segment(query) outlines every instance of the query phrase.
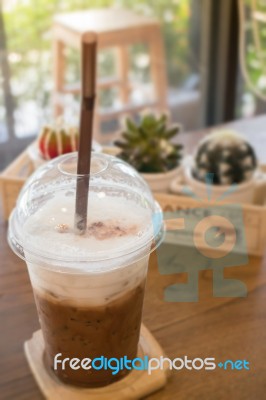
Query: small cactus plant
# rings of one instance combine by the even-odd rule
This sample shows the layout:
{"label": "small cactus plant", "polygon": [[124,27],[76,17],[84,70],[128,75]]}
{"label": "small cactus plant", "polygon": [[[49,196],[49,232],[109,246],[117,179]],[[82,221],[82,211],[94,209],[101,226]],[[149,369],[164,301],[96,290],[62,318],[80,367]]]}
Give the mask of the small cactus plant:
{"label": "small cactus plant", "polygon": [[234,183],[238,184],[251,179],[252,176],[257,164],[256,156],[252,147],[241,135],[233,131],[219,130],[221,131],[216,131],[209,135],[199,146],[196,153],[192,173],[195,179],[205,182],[208,173],[213,173],[213,184],[220,185],[230,185]]}
{"label": "small cactus plant", "polygon": [[39,150],[43,158],[47,160],[54,158],[62,154],[65,154],[70,152],[77,151],[78,147],[78,128],[74,127],[67,127],[61,119],[58,119],[54,125],[44,126],[39,136],[38,143]]}
{"label": "small cactus plant", "polygon": [[164,114],[157,116],[150,112],[146,112],[142,117],[139,123],[135,123],[131,119],[127,118],[125,122],[125,128],[122,133],[122,140],[118,140],[114,143],[122,150],[117,156],[133,166],[138,171],[142,173],[159,173],[166,172],[175,168],[180,164],[182,145],[173,143],[172,142],[173,137],[177,135],[181,128],[177,125],[169,127],[167,114]]}

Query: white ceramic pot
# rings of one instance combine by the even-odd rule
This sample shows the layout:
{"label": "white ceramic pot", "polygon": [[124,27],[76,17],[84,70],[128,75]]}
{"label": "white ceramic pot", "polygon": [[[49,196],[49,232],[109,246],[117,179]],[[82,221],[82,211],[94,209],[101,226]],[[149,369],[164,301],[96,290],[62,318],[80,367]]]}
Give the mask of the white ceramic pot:
{"label": "white ceramic pot", "polygon": [[234,203],[253,203],[254,195],[256,186],[255,177],[245,182],[235,185],[237,186],[229,185],[210,185],[210,190],[208,193],[208,185],[205,183],[197,180],[192,176],[192,172],[191,168],[187,167],[184,172],[185,180],[187,184],[198,197],[205,200],[209,199],[214,201],[218,200],[223,200],[227,202]]}
{"label": "white ceramic pot", "polygon": [[180,174],[181,170],[182,170],[180,166],[177,167],[167,172],[163,173],[142,173],[141,175],[146,181],[149,185],[151,190],[155,192],[167,192],[170,190],[171,182]]}
{"label": "white ceramic pot", "polygon": [[205,200],[219,200],[231,203],[245,203],[264,204],[266,193],[265,194],[266,186],[266,176],[259,168],[255,171],[251,179],[235,186],[233,185],[211,185],[209,189],[206,183],[196,180],[192,175],[192,169],[193,161],[191,157],[186,157],[183,162],[181,174],[172,181],[170,189],[172,193],[181,194],[188,194],[188,190],[199,198]]}
{"label": "white ceramic pot", "polygon": [[[172,181],[181,173],[182,169],[180,166],[178,167],[173,169],[167,172],[163,173],[141,173],[141,175],[144,179],[149,185],[151,190],[155,192],[168,192],[170,188],[171,184]],[[106,153],[114,156],[118,156],[121,150],[117,147],[113,146],[105,146],[104,148],[104,152]]]}

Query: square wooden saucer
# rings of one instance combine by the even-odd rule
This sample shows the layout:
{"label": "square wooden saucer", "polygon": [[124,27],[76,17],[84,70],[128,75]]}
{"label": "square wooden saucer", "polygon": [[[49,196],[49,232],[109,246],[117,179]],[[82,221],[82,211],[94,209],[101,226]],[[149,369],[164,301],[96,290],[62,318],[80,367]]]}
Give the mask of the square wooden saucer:
{"label": "square wooden saucer", "polygon": [[[38,331],[34,332],[32,338],[24,343],[24,349],[26,357],[33,375],[39,387],[46,399],[51,400],[103,400],[118,399],[116,400],[129,399],[133,400],[140,399],[164,387],[166,383],[169,370],[166,368],[162,370],[158,369],[152,371],[150,375],[145,371],[133,370],[131,373],[121,380],[105,387],[92,389],[90,388],[83,388],[67,385],[58,380],[56,376],[46,369],[43,362],[44,344],[42,333],[39,329]],[[160,345],[146,327],[142,323],[138,357],[142,357],[146,355],[150,358],[154,357],[158,358],[165,355]]]}

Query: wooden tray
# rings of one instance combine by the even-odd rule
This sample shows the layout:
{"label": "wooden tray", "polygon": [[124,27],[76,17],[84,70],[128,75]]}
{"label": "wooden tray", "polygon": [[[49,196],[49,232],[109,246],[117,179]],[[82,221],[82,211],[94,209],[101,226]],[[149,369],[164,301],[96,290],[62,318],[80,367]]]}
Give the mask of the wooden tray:
{"label": "wooden tray", "polygon": [[[170,371],[167,369],[162,370],[156,369],[149,375],[147,371],[140,371],[134,370],[126,377],[120,381],[102,388],[92,389],[80,388],[64,384],[60,381],[49,371],[45,367],[43,363],[44,341],[40,330],[33,334],[32,338],[24,344],[24,348],[27,359],[33,375],[40,389],[47,400],[85,400],[89,399],[94,400],[106,400],[115,399],[119,400],[132,399],[130,400],[140,399],[164,387],[167,381],[167,377]],[[148,355],[150,358],[154,357],[158,358],[164,356],[164,352],[156,340],[146,327],[142,324],[141,330],[139,352],[138,356]]]}
{"label": "wooden tray", "polygon": [[[7,220],[16,203],[17,198],[20,191],[26,180],[35,169],[26,149],[23,153],[8,166],[0,175],[0,190],[2,197],[3,214],[5,219]],[[243,204],[244,224],[247,246],[248,253],[252,255],[263,256],[266,246],[266,205],[257,205]],[[211,204],[208,203],[200,202],[188,197],[179,195],[163,194],[156,193],[155,196],[165,211],[173,211],[183,209],[187,210],[191,209],[207,207]],[[112,148],[107,147],[102,150],[106,153],[112,154]],[[264,166],[261,166],[265,173],[266,170]]]}
{"label": "wooden tray", "polygon": [[26,150],[14,160],[0,175],[0,190],[2,201],[2,206],[3,216],[6,221],[15,206],[18,195],[26,180],[34,171],[34,167],[28,155],[27,150]]}
{"label": "wooden tray", "polygon": [[[15,206],[18,195],[26,180],[34,171],[35,169],[33,162],[29,156],[28,149],[25,149],[0,175],[0,192],[2,200],[2,204],[3,216],[7,221],[11,212]],[[106,153],[113,155],[113,147],[104,147],[103,150]]]}
{"label": "wooden tray", "polygon": [[[260,205],[244,204],[242,205],[243,223],[243,227],[245,234],[245,238],[247,253],[251,255],[261,256],[264,254],[266,247],[266,207]],[[184,196],[180,196],[169,194],[165,194],[155,193],[155,197],[160,204],[164,212],[171,212],[183,210],[186,210],[183,224],[179,222],[181,229],[185,222],[195,211],[195,209],[208,210],[211,206],[217,207],[226,205],[226,203],[219,203],[198,201],[194,199]],[[186,242],[185,236],[183,241]],[[225,212],[226,215],[226,208],[224,208]]]}

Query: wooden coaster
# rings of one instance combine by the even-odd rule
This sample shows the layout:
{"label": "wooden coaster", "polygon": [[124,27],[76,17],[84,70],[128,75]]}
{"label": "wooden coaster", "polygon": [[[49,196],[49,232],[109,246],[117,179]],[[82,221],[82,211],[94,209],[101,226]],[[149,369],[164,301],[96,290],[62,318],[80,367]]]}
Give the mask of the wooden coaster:
{"label": "wooden coaster", "polygon": [[[150,375],[145,371],[141,371],[133,370],[131,373],[121,380],[105,387],[93,389],[87,388],[81,388],[64,384],[53,374],[45,368],[43,361],[44,343],[41,330],[34,332],[32,338],[24,343],[24,350],[33,375],[39,387],[46,399],[51,400],[83,400],[87,399],[94,400],[110,400],[110,396],[115,399],[119,400],[126,399],[139,399],[152,393],[160,389],[165,386],[169,370],[166,368],[163,370],[157,369],[152,371]],[[142,357],[147,354],[149,358],[155,357],[158,358],[164,355],[163,350],[156,340],[146,327],[142,323],[141,330],[138,357]]]}

